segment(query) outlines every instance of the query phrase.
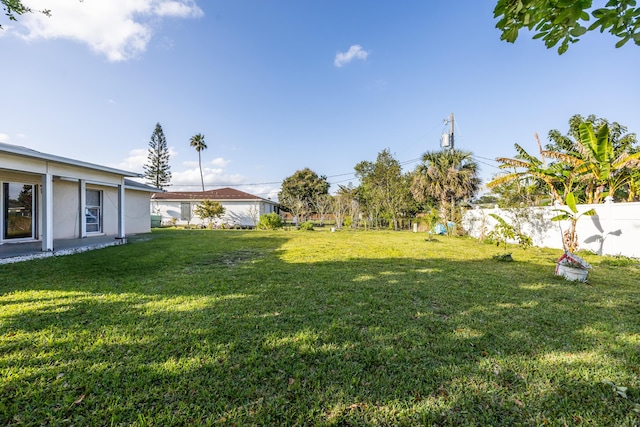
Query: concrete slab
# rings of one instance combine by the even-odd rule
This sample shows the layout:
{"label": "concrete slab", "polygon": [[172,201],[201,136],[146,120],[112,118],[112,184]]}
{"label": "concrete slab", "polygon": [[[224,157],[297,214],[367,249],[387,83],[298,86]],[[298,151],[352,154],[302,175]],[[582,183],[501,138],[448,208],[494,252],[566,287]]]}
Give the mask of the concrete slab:
{"label": "concrete slab", "polygon": [[66,239],[54,240],[54,250],[51,252],[42,252],[42,242],[4,243],[0,245],[0,264],[24,261],[32,259],[64,255],[121,244],[126,243],[126,239],[120,239],[115,236],[98,236],[79,239]]}

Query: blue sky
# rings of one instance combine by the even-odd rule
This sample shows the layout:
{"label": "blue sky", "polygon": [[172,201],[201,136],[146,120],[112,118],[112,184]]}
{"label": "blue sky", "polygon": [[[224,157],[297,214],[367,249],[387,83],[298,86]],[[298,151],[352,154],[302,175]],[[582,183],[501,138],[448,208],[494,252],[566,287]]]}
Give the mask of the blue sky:
{"label": "blue sky", "polygon": [[631,44],[615,50],[615,40],[607,34],[590,33],[560,56],[524,31],[514,45],[501,41],[492,12],[496,1],[472,0],[453,2],[416,1],[260,0],[197,1],[186,0],[30,0],[25,4],[52,9],[53,16],[25,15],[16,23],[0,17],[0,38],[2,95],[0,99],[0,141],[90,162],[141,172],[151,135],[157,122],[162,125],[171,151],[172,191],[200,190],[197,154],[189,145],[189,138],[198,132],[204,134],[208,149],[202,152],[206,188],[230,186],[264,197],[275,197],[282,179],[307,166],[334,184],[356,183],[352,168],[362,160],[374,161],[381,150],[388,148],[407,170],[413,170],[424,151],[439,150],[440,135],[446,128],[442,121],[453,111],[456,121],[456,147],[473,152],[481,166],[481,176],[486,180],[497,172],[495,157],[515,155],[514,142],[536,154],[535,131],[544,143],[551,128],[566,133],[570,116],[594,114],[625,125],[633,132],[640,132],[640,48]]}

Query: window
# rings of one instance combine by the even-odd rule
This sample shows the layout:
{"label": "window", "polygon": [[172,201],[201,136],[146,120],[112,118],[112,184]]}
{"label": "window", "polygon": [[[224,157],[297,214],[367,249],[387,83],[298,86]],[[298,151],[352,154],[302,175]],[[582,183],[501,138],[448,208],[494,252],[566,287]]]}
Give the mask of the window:
{"label": "window", "polygon": [[191,206],[190,202],[181,202],[181,215],[180,220],[185,221],[191,221]]}
{"label": "window", "polygon": [[3,202],[4,210],[3,214],[4,220],[3,235],[3,239],[31,239],[35,238],[35,203],[36,187],[35,185],[19,183],[3,183],[3,190],[4,198]]}
{"label": "window", "polygon": [[102,232],[102,191],[97,190],[86,189],[86,204],[85,208],[86,228],[86,233],[98,233]]}

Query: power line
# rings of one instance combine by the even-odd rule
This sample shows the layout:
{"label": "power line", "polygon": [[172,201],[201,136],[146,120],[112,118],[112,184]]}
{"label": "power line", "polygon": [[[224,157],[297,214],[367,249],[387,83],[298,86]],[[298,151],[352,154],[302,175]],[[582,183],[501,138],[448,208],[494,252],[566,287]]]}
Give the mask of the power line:
{"label": "power line", "polygon": [[[283,182],[282,181],[253,183],[225,183],[215,184],[215,186],[220,187],[261,186],[259,185],[279,185]],[[338,184],[343,182],[347,182],[356,178],[355,172],[349,172],[347,173],[343,173],[326,176],[326,178],[336,178],[346,176],[350,176],[351,178],[328,183],[331,185]],[[405,166],[422,161],[422,157],[416,158],[398,162],[401,166]],[[170,187],[200,187],[201,184],[171,184]],[[424,138],[427,134],[419,137],[410,145],[413,145]]]}
{"label": "power line", "polygon": [[[275,182],[252,183],[227,183],[216,184],[214,185],[222,187],[229,186],[247,186],[268,185],[272,185],[281,184],[282,181],[279,181]],[[199,187],[202,185],[200,184],[172,184],[169,186],[180,187]]]}

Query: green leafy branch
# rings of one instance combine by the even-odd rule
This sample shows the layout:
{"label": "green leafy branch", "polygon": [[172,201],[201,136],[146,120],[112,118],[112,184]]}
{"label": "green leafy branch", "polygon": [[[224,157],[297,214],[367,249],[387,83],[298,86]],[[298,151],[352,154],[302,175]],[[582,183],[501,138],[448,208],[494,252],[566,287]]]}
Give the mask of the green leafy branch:
{"label": "green leafy branch", "polygon": [[628,397],[627,392],[628,388],[623,386],[619,386],[612,382],[608,380],[604,380],[603,383],[611,387],[616,395],[629,401],[632,405],[631,411],[637,415],[640,415],[640,403],[634,402]]}

